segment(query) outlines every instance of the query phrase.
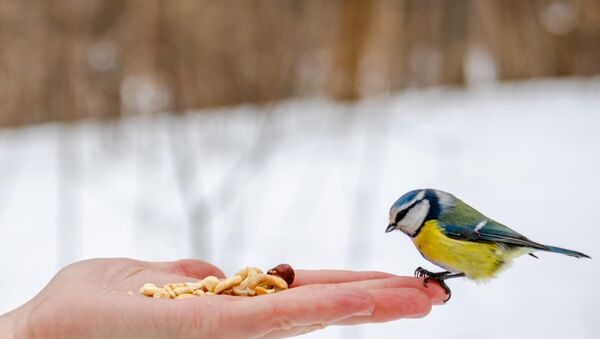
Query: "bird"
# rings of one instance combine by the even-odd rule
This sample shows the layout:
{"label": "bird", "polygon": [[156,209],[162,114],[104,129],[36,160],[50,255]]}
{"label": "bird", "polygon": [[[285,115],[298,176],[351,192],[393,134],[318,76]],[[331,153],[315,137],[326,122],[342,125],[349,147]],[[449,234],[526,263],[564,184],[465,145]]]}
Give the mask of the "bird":
{"label": "bird", "polygon": [[445,270],[441,272],[432,272],[419,267],[415,270],[415,277],[424,279],[425,286],[431,280],[437,281],[447,294],[447,302],[451,296],[451,291],[444,281],[453,278],[464,277],[477,281],[486,281],[496,277],[499,272],[508,267],[514,258],[527,254],[537,258],[534,252],[545,251],[558,253],[578,258],[590,258],[590,256],[580,252],[558,247],[541,244],[531,240],[510,228],[486,216],[448,192],[434,189],[419,189],[404,193],[391,207],[389,213],[389,224],[386,229],[386,233],[398,230],[409,236],[413,243],[424,258]]}

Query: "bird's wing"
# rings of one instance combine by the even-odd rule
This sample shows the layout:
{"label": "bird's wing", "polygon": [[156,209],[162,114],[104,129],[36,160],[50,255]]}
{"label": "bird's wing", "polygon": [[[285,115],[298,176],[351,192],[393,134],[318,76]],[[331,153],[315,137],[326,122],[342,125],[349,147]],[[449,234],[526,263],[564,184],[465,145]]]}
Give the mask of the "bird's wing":
{"label": "bird's wing", "polygon": [[515,231],[504,225],[486,217],[477,211],[461,201],[458,201],[454,208],[445,215],[440,218],[439,224],[443,231],[448,237],[461,240],[477,242],[498,242],[513,245],[529,247],[539,249],[548,249],[543,245],[532,241]]}

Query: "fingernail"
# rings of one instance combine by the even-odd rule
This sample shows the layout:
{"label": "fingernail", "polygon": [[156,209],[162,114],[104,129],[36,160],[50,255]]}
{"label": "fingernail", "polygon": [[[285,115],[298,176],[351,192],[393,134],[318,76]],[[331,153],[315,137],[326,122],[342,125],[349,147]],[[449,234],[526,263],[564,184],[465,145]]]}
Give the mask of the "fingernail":
{"label": "fingernail", "polygon": [[436,300],[438,299],[434,300],[433,299],[432,304],[437,306],[440,305],[445,305],[446,303],[442,300]]}

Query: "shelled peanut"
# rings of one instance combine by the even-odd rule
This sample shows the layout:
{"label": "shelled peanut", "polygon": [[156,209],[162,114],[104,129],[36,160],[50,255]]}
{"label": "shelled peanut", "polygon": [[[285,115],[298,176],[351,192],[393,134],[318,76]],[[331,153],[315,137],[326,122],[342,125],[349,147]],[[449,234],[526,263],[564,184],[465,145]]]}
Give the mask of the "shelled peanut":
{"label": "shelled peanut", "polygon": [[181,299],[207,295],[213,295],[254,296],[278,292],[287,289],[293,282],[295,274],[290,265],[282,264],[270,269],[265,275],[261,269],[253,267],[247,267],[239,271],[232,277],[221,279],[213,276],[209,276],[197,282],[175,283],[166,284],[162,287],[158,287],[152,283],[146,283],[140,288],[139,293],[145,296],[156,298]]}

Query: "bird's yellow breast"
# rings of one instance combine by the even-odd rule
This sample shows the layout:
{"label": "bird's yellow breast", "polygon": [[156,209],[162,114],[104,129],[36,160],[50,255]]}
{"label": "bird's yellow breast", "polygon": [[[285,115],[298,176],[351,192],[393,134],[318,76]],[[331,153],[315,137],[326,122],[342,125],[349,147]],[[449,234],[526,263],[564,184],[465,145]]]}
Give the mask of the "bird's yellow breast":
{"label": "bird's yellow breast", "polygon": [[412,240],[415,245],[423,256],[430,261],[452,272],[463,272],[468,278],[479,280],[492,278],[499,269],[510,261],[517,253],[513,250],[500,244],[490,243],[475,242],[453,239],[446,236],[442,231],[435,220],[430,220],[425,223],[418,234]]}

